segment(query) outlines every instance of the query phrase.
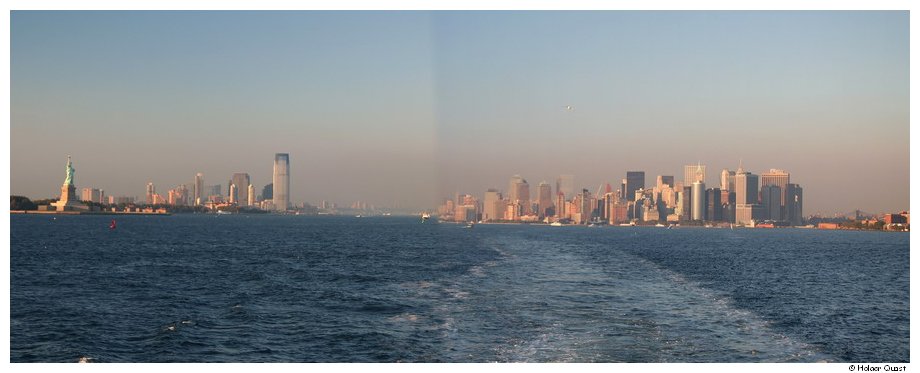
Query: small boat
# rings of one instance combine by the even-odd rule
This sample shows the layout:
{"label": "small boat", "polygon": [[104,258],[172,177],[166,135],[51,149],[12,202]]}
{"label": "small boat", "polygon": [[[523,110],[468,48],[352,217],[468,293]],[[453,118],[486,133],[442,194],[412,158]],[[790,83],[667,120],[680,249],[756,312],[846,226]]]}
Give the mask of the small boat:
{"label": "small boat", "polygon": [[359,218],[363,217],[363,215],[359,214],[354,217]]}
{"label": "small boat", "polygon": [[550,226],[559,227],[563,226],[563,224],[562,223],[557,221],[558,222],[554,222],[550,224]]}
{"label": "small boat", "polygon": [[660,223],[659,223],[654,226],[659,227],[664,227],[666,226]]}
{"label": "small boat", "polygon": [[473,223],[469,223],[463,227],[461,228],[469,229],[473,228],[474,224]]}
{"label": "small boat", "polygon": [[421,220],[423,223],[428,221],[430,218],[430,214],[426,212],[421,215]]}
{"label": "small boat", "polygon": [[215,213],[218,215],[229,215],[233,213],[228,211],[223,210],[219,210]]}

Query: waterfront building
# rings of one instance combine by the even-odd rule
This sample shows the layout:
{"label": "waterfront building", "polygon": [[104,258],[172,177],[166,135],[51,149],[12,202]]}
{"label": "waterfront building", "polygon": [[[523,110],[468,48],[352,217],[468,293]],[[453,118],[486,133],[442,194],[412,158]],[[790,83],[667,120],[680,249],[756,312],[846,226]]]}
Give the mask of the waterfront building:
{"label": "waterfront building", "polygon": [[628,216],[628,207],[625,202],[625,201],[618,198],[613,198],[608,201],[609,205],[610,203],[608,218],[608,223],[612,225],[625,223],[629,221]]}
{"label": "waterfront building", "polygon": [[245,204],[247,191],[250,184],[250,177],[248,173],[234,173],[231,179],[231,184],[235,186],[234,190],[230,192],[231,203],[236,203],[239,205]]}
{"label": "waterfront building", "polygon": [[721,198],[722,194],[720,188],[711,188],[706,190],[706,216],[708,221],[723,221],[723,206]]}
{"label": "waterfront building", "polygon": [[236,185],[236,184],[231,183],[229,189],[229,203],[233,204],[234,203],[238,203],[237,195],[238,195],[237,191],[238,189]]}
{"label": "waterfront building", "polygon": [[483,200],[483,207],[482,220],[485,221],[503,220],[504,202],[501,193],[495,189],[488,189],[485,193]]}
{"label": "waterfront building", "polygon": [[247,206],[254,206],[255,202],[255,190],[254,185],[250,184],[248,188],[247,195]]}
{"label": "waterfront building", "polygon": [[288,153],[276,153],[273,167],[272,192],[273,204],[275,208],[280,211],[286,211],[290,206],[290,165]]}
{"label": "waterfront building", "polygon": [[155,187],[153,183],[152,182],[148,182],[146,187],[145,200],[146,204],[154,204]]}
{"label": "waterfront building", "polygon": [[514,175],[509,183],[510,199],[511,203],[518,206],[519,210],[517,214],[519,216],[531,215],[532,213],[531,203],[529,189],[529,183],[519,175]]}
{"label": "waterfront building", "polygon": [[99,203],[104,203],[104,191],[100,189],[92,188],[83,188],[81,195],[81,201],[85,201]]}
{"label": "waterfront building", "polygon": [[[721,173],[721,180],[720,186],[724,196],[728,194],[735,191],[735,180],[736,172],[727,169],[723,169]],[[725,199],[723,197],[723,202]]]}
{"label": "waterfront building", "polygon": [[754,219],[753,208],[753,204],[742,204],[738,203],[740,204],[736,204],[735,213],[736,217],[735,224],[746,226],[750,226]]}
{"label": "waterfront building", "polygon": [[660,190],[661,189],[666,185],[672,188],[674,187],[674,176],[662,175],[658,175],[656,181],[656,188]]}
{"label": "waterfront building", "polygon": [[568,174],[563,174],[558,177],[556,181],[556,188],[557,192],[561,192],[567,197],[565,198],[570,198],[574,196],[575,185],[574,182],[574,175]]}
{"label": "waterfront building", "polygon": [[790,174],[784,170],[778,169],[770,169],[770,170],[760,175],[761,183],[761,187],[768,185],[773,185],[780,188],[780,213],[773,218],[773,220],[785,220],[785,212],[786,202],[785,198],[787,185],[790,183]]}
{"label": "waterfront building", "polygon": [[705,185],[703,182],[696,180],[691,185],[691,219],[701,221],[706,220]]}
{"label": "waterfront building", "polygon": [[803,225],[803,220],[802,210],[803,208],[803,190],[801,186],[797,184],[788,184],[786,188],[786,200],[789,202],[786,209],[786,220],[792,225]]}
{"label": "waterfront building", "polygon": [[696,165],[684,165],[684,186],[692,186],[693,182],[698,181],[705,184],[705,165],[698,164]]}
{"label": "waterfront building", "polygon": [[625,184],[625,194],[630,201],[636,201],[636,191],[645,188],[645,171],[628,171],[626,175]]}
{"label": "waterfront building", "polygon": [[556,203],[555,216],[557,221],[569,218],[567,214],[568,214],[570,210],[567,210],[567,203],[565,194],[561,191],[557,191],[556,198]]}
{"label": "waterfront building", "polygon": [[205,194],[204,185],[203,173],[196,173],[194,184],[193,195],[194,201],[193,201],[196,206],[200,205],[207,199],[207,195]]}
{"label": "waterfront building", "polygon": [[537,212],[538,217],[541,219],[547,216],[551,216],[550,212],[551,214],[553,208],[552,191],[552,187],[544,181],[538,185],[538,199],[537,203],[538,207]]}
{"label": "waterfront building", "polygon": [[758,203],[758,176],[749,172],[745,172],[740,166],[736,174],[736,181],[735,186],[736,200],[737,204],[754,204]]}
{"label": "waterfront building", "polygon": [[761,186],[761,204],[764,208],[765,220],[773,220],[775,221],[784,220],[781,214],[781,193],[782,189],[778,186],[769,184]]}

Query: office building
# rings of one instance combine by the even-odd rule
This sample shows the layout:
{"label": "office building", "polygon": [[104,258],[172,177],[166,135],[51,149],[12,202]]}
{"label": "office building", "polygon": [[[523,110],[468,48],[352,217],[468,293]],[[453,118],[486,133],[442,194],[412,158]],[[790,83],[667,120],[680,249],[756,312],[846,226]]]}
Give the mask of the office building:
{"label": "office building", "polygon": [[504,216],[504,202],[501,193],[495,189],[488,189],[485,194],[483,200],[483,204],[482,221],[489,221],[502,220]]}
{"label": "office building", "polygon": [[724,221],[723,214],[723,205],[721,197],[722,195],[720,188],[711,188],[706,190],[706,220],[711,221]]}
{"label": "office building", "polygon": [[290,206],[290,169],[289,154],[285,153],[277,153],[275,156],[273,171],[272,190],[273,205],[277,211],[286,211]]}
{"label": "office building", "polygon": [[792,225],[803,225],[803,190],[801,186],[797,184],[788,184],[786,188],[786,201],[788,201],[786,211],[786,220]]}
{"label": "office building", "polygon": [[691,186],[692,188],[692,183],[698,181],[705,184],[705,166],[698,163],[697,165],[684,165],[684,186]]}
{"label": "office building", "polygon": [[736,174],[735,191],[737,204],[754,204],[758,203],[758,176],[749,172],[745,172],[740,166]]}
{"label": "office building", "polygon": [[575,189],[574,179],[574,175],[568,174],[563,174],[558,177],[556,181],[556,191],[561,192],[568,198],[573,198]]}
{"label": "office building", "polygon": [[153,183],[149,181],[146,187],[145,200],[146,204],[154,204],[154,196],[156,195],[155,191],[155,187]]}
{"label": "office building", "polygon": [[645,188],[645,171],[628,171],[626,176],[625,183],[625,194],[626,198],[630,201],[636,201],[636,191]]}
{"label": "office building", "polygon": [[786,204],[785,198],[787,185],[790,183],[790,176],[788,172],[780,169],[770,169],[769,171],[760,175],[761,182],[760,186],[773,185],[780,188],[780,214],[772,220],[785,220],[785,212],[784,212]]}
{"label": "office building", "polygon": [[236,187],[229,193],[230,197],[231,203],[236,203],[242,205],[246,203],[247,197],[246,193],[250,184],[250,176],[246,173],[234,173],[230,181],[231,184]]}
{"label": "office building", "polygon": [[553,203],[552,188],[549,184],[544,181],[538,185],[538,209],[537,213],[538,217],[542,219],[547,216],[551,216],[553,208]]}
{"label": "office building", "polygon": [[694,181],[691,185],[691,219],[699,221],[706,220],[706,201],[705,184],[700,181]]}
{"label": "office building", "polygon": [[194,205],[201,205],[207,199],[207,195],[205,195],[204,184],[203,173],[197,173],[195,177],[194,186],[193,191]]}
{"label": "office building", "polygon": [[761,188],[761,204],[764,209],[764,220],[772,220],[776,221],[785,220],[781,214],[781,197],[782,189],[786,189],[775,185],[763,185]]}
{"label": "office building", "polygon": [[727,169],[723,169],[721,173],[720,184],[721,189],[724,195],[735,191],[735,177],[736,173],[735,171],[731,171]]}

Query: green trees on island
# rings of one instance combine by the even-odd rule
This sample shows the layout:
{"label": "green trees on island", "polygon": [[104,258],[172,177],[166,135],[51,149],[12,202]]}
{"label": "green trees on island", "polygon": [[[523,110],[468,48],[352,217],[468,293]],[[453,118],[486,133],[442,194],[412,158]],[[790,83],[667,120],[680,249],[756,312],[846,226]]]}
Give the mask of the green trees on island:
{"label": "green trees on island", "polygon": [[28,198],[23,196],[11,196],[10,206],[10,210],[37,210],[37,205]]}

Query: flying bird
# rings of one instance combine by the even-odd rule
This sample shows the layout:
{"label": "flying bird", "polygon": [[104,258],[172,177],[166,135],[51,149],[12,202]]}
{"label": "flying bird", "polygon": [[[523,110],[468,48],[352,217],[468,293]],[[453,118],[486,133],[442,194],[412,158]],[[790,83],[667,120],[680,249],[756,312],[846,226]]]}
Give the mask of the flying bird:
{"label": "flying bird", "polygon": [[575,108],[571,105],[568,105],[565,107],[567,111],[574,111]]}

